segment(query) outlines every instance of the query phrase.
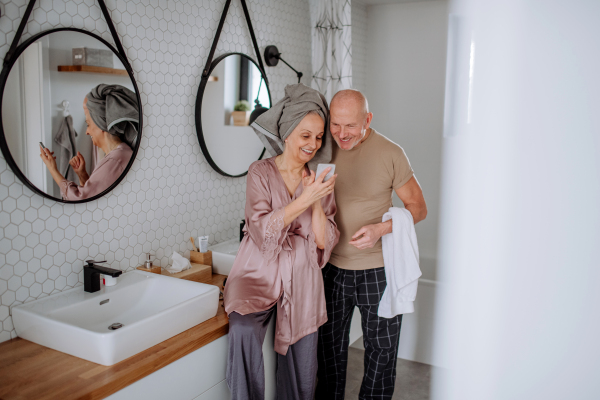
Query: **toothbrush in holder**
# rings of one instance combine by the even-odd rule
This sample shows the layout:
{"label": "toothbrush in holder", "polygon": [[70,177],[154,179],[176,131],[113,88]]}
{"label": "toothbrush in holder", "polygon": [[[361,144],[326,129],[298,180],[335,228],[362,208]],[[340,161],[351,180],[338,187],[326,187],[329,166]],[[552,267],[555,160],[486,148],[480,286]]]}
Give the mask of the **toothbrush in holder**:
{"label": "toothbrush in holder", "polygon": [[192,244],[194,251],[198,252],[199,251],[197,247],[195,245],[194,238],[192,237],[190,237],[190,240]]}

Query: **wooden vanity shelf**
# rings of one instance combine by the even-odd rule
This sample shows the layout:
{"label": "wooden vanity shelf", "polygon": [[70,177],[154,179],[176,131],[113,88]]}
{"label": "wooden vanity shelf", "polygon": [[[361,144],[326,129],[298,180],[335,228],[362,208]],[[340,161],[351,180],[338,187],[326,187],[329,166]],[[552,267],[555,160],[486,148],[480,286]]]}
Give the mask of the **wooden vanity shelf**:
{"label": "wooden vanity shelf", "polygon": [[156,266],[151,269],[148,269],[143,266],[136,267],[137,269],[145,272],[149,272],[171,277],[193,281],[203,283],[209,283],[211,279],[212,275],[212,269],[211,265],[200,264],[191,262],[191,268],[181,272],[173,274],[169,273],[166,269],[161,269],[161,266]]}
{"label": "wooden vanity shelf", "polygon": [[58,65],[58,72],[80,72],[99,73],[116,75],[129,76],[127,71],[124,69],[118,69],[103,67],[83,65]]}

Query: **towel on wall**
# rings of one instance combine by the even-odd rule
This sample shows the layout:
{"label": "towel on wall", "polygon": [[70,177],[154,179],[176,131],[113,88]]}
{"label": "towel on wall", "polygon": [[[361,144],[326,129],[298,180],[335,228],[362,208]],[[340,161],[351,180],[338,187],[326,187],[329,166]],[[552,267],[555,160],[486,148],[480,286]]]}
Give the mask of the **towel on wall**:
{"label": "towel on wall", "polygon": [[58,128],[54,135],[53,141],[61,147],[61,151],[57,154],[56,162],[60,172],[67,180],[78,182],[76,173],[68,162],[76,155],[75,138],[77,134],[73,126],[73,120],[71,115],[68,115],[62,119]]}
{"label": "towel on wall", "polygon": [[285,139],[287,138],[305,116],[311,111],[317,111],[325,123],[325,130],[321,147],[308,164],[309,168],[315,171],[318,163],[329,163],[332,156],[332,138],[329,132],[329,111],[327,102],[323,95],[316,90],[299,83],[292,85],[286,85],[285,90],[285,96],[271,108],[259,116],[251,125],[271,156],[275,156],[283,153]]}
{"label": "towel on wall", "polygon": [[387,285],[380,302],[377,315],[384,318],[391,318],[399,314],[405,314],[414,312],[414,301],[417,293],[418,279],[422,275],[419,266],[419,252],[413,217],[409,211],[403,208],[391,207],[388,212],[383,215],[382,222],[392,219],[392,232],[383,236],[382,243],[384,263]]}

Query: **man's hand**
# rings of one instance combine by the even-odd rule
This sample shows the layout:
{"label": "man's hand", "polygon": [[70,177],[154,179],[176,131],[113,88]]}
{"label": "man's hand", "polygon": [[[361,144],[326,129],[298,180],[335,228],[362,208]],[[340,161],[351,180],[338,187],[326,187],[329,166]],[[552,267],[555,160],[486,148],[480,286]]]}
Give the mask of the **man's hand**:
{"label": "man's hand", "polygon": [[364,226],[357,231],[352,237],[353,240],[348,243],[352,245],[359,249],[373,248],[376,242],[384,235],[392,231],[392,225],[391,220],[381,223],[368,225]]}

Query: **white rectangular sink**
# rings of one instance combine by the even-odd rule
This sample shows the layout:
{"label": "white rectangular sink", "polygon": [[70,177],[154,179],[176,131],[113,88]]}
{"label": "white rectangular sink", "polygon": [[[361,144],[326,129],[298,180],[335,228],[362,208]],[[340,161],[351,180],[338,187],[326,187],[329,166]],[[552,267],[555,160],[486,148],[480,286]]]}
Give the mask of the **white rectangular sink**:
{"label": "white rectangular sink", "polygon": [[[219,301],[219,287],[135,270],[119,276],[117,285],[110,287],[102,287],[100,291],[93,293],[85,293],[82,286],[38,300],[14,307],[11,312],[18,337],[106,366],[112,365],[170,338],[216,315]],[[120,328],[112,331],[109,327],[114,324],[123,324]]]}
{"label": "white rectangular sink", "polygon": [[209,248],[212,252],[213,272],[218,274],[229,275],[234,261],[239,249],[240,242],[237,238],[229,241],[220,243]]}

